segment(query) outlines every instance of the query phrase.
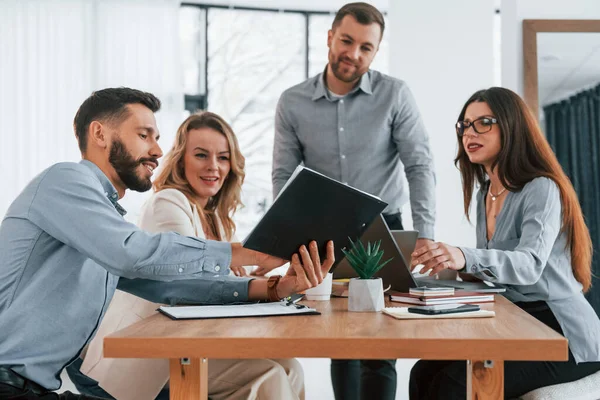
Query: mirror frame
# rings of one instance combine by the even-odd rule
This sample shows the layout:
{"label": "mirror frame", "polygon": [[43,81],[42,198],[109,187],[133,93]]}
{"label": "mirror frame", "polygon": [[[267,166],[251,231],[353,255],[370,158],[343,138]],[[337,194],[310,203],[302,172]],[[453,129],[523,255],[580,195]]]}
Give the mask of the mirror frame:
{"label": "mirror frame", "polygon": [[543,20],[525,19],[522,24],[523,34],[524,88],[524,100],[539,121],[538,76],[537,43],[537,33],[548,32],[573,33],[592,33],[596,32],[600,33],[600,20]]}

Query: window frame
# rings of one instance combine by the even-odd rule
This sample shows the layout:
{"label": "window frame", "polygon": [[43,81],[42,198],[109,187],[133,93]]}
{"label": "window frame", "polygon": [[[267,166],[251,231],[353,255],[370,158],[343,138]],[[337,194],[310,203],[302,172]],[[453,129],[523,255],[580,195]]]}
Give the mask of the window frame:
{"label": "window frame", "polygon": [[208,107],[208,97],[209,93],[208,80],[208,67],[209,61],[208,56],[209,52],[208,29],[208,15],[211,9],[224,9],[246,11],[268,12],[279,13],[288,13],[299,14],[303,16],[305,21],[304,26],[305,46],[306,50],[304,63],[305,67],[305,79],[309,79],[310,63],[309,65],[310,55],[310,48],[309,44],[310,36],[310,17],[320,15],[331,15],[333,21],[336,12],[331,11],[315,11],[292,9],[281,9],[243,6],[233,6],[210,4],[202,4],[182,2],[180,7],[193,7],[201,9],[205,11],[204,26],[203,25],[204,37],[204,70],[202,76],[203,84],[198,86],[206,88],[203,94],[190,94],[184,93],[185,101],[185,109],[191,113],[200,110],[206,110]]}

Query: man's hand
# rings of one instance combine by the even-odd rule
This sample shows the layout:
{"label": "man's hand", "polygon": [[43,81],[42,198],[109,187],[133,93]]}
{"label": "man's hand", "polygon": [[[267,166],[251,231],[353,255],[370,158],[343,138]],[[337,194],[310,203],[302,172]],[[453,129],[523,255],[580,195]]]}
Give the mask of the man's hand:
{"label": "man's hand", "polygon": [[279,297],[283,298],[315,286],[321,283],[335,261],[334,250],[334,245],[332,241],[327,242],[327,252],[326,259],[321,264],[317,243],[313,240],[309,245],[308,249],[304,245],[300,247],[299,252],[293,255],[290,266],[285,276],[281,278],[277,287],[277,293]]}
{"label": "man's hand", "polygon": [[418,248],[412,253],[412,257],[411,270],[414,270],[420,263],[424,266],[417,272],[422,273],[426,273],[428,270],[430,277],[445,269],[460,270],[465,266],[466,261],[464,255],[460,249],[440,242],[432,242]]}

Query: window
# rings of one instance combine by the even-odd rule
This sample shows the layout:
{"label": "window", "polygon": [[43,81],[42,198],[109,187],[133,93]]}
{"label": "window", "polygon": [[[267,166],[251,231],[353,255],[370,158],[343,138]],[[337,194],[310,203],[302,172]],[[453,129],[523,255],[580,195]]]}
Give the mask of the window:
{"label": "window", "polygon": [[[207,109],[220,115],[232,125],[246,160],[246,176],[241,199],[246,206],[235,214],[238,239],[244,238],[256,224],[272,202],[271,173],[275,108],[281,93],[288,88],[322,72],[327,62],[327,33],[333,20],[333,13],[274,10],[195,5],[182,5],[180,14],[181,22],[180,29],[185,91],[186,111],[193,112],[200,109]],[[372,67],[384,73],[388,70],[388,47],[385,36]]]}

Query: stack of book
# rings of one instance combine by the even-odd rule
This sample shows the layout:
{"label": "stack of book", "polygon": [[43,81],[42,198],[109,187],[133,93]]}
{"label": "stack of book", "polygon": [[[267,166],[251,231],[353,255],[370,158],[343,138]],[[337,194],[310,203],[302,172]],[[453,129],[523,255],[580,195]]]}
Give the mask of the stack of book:
{"label": "stack of book", "polygon": [[452,294],[436,295],[432,296],[431,294],[427,295],[407,293],[395,292],[390,295],[390,300],[396,302],[423,305],[458,304],[494,302],[494,294],[488,293],[469,292],[457,290]]}
{"label": "stack of book", "polygon": [[423,287],[409,288],[409,294],[427,297],[432,296],[449,296],[454,294],[454,288],[450,287],[431,287],[421,286]]}

